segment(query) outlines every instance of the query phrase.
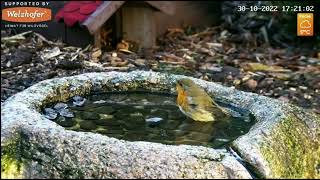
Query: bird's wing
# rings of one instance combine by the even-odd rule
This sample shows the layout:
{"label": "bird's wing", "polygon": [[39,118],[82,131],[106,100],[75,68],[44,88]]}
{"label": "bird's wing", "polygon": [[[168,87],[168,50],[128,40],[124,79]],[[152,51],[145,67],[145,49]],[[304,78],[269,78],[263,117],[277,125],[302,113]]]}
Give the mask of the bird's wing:
{"label": "bird's wing", "polygon": [[214,100],[210,99],[210,104],[209,106],[211,110],[214,114],[219,115],[224,117],[227,116],[231,116],[230,112],[228,111],[224,108],[218,105]]}
{"label": "bird's wing", "polygon": [[[188,99],[188,104],[194,108],[205,109],[213,112],[214,115],[220,117],[220,116],[222,117],[231,116],[231,114],[224,108],[218,105],[203,89],[195,88],[191,94],[195,94],[199,95],[195,97],[189,96]],[[202,103],[199,103],[200,102]]]}

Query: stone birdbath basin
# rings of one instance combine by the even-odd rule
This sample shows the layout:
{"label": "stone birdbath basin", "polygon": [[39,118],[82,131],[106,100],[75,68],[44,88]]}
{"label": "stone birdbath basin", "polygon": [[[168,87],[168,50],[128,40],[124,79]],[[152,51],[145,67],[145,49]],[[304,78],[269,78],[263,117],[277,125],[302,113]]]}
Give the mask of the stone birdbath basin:
{"label": "stone birdbath basin", "polygon": [[116,72],[96,73],[90,73],[69,77],[52,79],[43,81],[11,97],[1,105],[1,174],[3,178],[254,178],[258,177],[269,178],[320,178],[320,119],[317,115],[292,105],[280,101],[255,94],[243,92],[214,83],[189,77],[202,87],[217,100],[237,108],[246,110],[255,118],[256,122],[247,133],[235,139],[228,147],[216,148],[188,145],[169,145],[160,143],[141,141],[127,141],[92,132],[80,132],[69,130],[46,118],[41,112],[43,107],[50,103],[65,102],[76,95],[85,96],[94,92],[129,91],[141,89],[151,92],[164,92],[175,94],[175,81],[186,76],[172,75],[147,71],[134,71],[129,73]]}

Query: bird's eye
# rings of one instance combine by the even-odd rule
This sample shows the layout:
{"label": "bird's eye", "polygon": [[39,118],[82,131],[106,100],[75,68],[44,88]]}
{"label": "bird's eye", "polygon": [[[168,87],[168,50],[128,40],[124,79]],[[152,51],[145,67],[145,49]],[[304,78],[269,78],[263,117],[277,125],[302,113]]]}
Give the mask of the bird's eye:
{"label": "bird's eye", "polygon": [[178,83],[181,87],[183,86],[181,82],[179,80]]}

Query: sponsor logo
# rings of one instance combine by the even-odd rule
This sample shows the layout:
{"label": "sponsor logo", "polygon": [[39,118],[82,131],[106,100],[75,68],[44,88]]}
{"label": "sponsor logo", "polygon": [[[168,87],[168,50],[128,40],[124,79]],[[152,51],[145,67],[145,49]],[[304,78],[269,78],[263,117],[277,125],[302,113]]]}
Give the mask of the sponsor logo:
{"label": "sponsor logo", "polygon": [[2,10],[2,20],[8,21],[11,22],[21,22],[25,23],[32,22],[32,23],[37,22],[49,21],[52,17],[51,13],[51,9],[46,8],[32,7],[15,7],[13,8],[7,8]]}
{"label": "sponsor logo", "polygon": [[48,28],[49,22],[52,21],[52,17],[51,2],[49,1],[1,1],[1,28],[19,28],[17,29],[23,28],[24,30],[28,30],[36,28]]}

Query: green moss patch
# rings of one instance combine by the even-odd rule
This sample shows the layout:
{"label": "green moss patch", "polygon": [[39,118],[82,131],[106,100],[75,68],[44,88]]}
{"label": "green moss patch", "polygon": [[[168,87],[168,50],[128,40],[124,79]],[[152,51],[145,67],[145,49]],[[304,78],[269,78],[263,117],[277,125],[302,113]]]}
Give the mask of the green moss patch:
{"label": "green moss patch", "polygon": [[267,137],[267,141],[262,146],[260,150],[267,161],[271,170],[271,177],[266,177],[269,178],[320,178],[320,174],[319,170],[320,166],[320,137],[316,138],[311,138],[310,131],[304,122],[298,118],[294,114],[290,114],[287,118],[283,119],[273,130],[270,134],[272,136]]}
{"label": "green moss patch", "polygon": [[23,168],[24,166],[21,159],[20,146],[20,138],[13,138],[13,140],[11,142],[7,143],[8,145],[1,147],[1,178],[6,179],[19,179],[23,178]]}

